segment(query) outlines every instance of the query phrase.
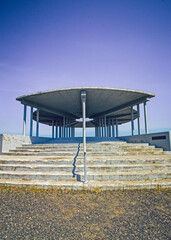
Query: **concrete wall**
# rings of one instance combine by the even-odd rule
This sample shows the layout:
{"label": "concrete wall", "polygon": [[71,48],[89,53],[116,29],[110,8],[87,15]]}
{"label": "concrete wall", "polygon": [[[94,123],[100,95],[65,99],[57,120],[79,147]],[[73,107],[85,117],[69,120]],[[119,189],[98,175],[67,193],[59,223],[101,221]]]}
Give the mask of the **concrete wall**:
{"label": "concrete wall", "polygon": [[1,134],[0,137],[0,154],[7,152],[9,152],[9,150],[12,150],[18,147],[22,146],[22,144],[30,144],[43,143],[47,142],[51,140],[51,138],[39,137],[31,137],[27,136],[17,135]]}
{"label": "concrete wall", "polygon": [[154,133],[138,135],[122,137],[122,139],[128,141],[126,142],[135,143],[149,143],[150,145],[154,145],[159,148],[163,148],[163,150],[167,151],[171,151],[171,132],[161,132],[159,133]]}

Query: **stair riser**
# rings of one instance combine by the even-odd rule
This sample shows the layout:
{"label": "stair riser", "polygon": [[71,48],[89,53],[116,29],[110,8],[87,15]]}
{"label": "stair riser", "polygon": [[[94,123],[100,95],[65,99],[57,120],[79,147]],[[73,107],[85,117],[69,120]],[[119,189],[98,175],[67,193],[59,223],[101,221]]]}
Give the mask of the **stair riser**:
{"label": "stair riser", "polygon": [[[131,167],[133,166],[113,167],[101,167],[96,166],[98,167],[87,167],[87,172],[127,172],[140,171],[159,170],[170,170],[171,168],[171,166],[139,166]],[[36,172],[34,171],[45,172],[51,172],[49,171],[55,172],[53,171],[60,172],[72,172],[73,170],[73,166],[68,164],[64,167],[60,167],[60,165],[55,167],[44,167],[38,166],[34,167],[20,166],[1,166],[0,169],[2,171],[31,171]],[[81,167],[77,166],[76,168],[76,172],[83,172],[84,167]]]}
{"label": "stair riser", "polygon": [[[109,160],[96,160],[92,159],[92,160],[87,159],[87,165],[90,164],[95,166],[98,165],[104,165],[102,164],[109,165],[115,165],[136,164],[140,164],[138,165],[145,164],[167,164],[171,163],[171,160],[164,160],[160,159],[156,160],[117,160],[113,159]],[[53,160],[20,160],[0,160],[0,164],[33,164],[37,165],[46,164],[57,164],[61,165],[65,164],[68,165],[68,164],[72,165],[74,160],[72,157],[71,159],[57,160],[59,159]],[[76,160],[76,165],[83,164],[83,159],[80,159],[80,158]]]}
{"label": "stair riser", "polygon": [[43,189],[52,188],[74,190],[92,190],[96,189],[107,190],[132,189],[152,189],[171,188],[171,183],[166,182],[161,184],[162,183],[155,182],[157,183],[152,182],[154,183],[133,184],[135,183],[129,184],[125,183],[124,185],[116,185],[112,186],[108,185],[108,186],[102,184],[102,185],[97,187],[95,186],[87,186],[82,184],[78,186],[79,185],[75,186],[71,184],[61,184],[63,183],[52,184],[48,183],[48,184],[37,183],[37,182],[30,184],[32,183],[21,183],[9,182],[7,180],[7,183],[1,183],[1,185],[10,186],[24,187],[43,188]]}
{"label": "stair riser", "polygon": [[[55,167],[44,167],[38,166],[33,168],[29,167],[20,166],[16,167],[10,166],[6,166],[0,167],[0,171],[14,171],[15,174],[15,171],[23,171],[40,172],[69,172],[71,173],[73,169],[73,167],[67,165],[64,167],[59,167],[61,166]],[[83,168],[78,168],[79,171],[83,171]]]}
{"label": "stair riser", "polygon": [[71,181],[73,180],[73,176],[71,174],[61,175],[42,175],[44,174],[40,175],[37,174],[33,175],[24,175],[23,173],[23,175],[12,173],[14,174],[0,174],[0,179],[13,179],[30,180],[48,180],[65,181],[69,181],[67,180]]}
{"label": "stair riser", "polygon": [[40,148],[17,148],[14,150],[11,151],[18,151],[20,152],[31,151],[29,152],[34,151],[62,151],[77,152],[78,148],[73,147],[69,148],[58,148],[54,147],[50,148],[51,147],[47,148],[49,147],[43,148],[44,147]]}
{"label": "stair riser", "polygon": [[[163,173],[159,174],[150,174],[144,175],[146,174],[130,175],[88,175],[87,173],[87,178],[88,180],[99,181],[129,181],[148,180],[167,179],[171,177],[171,174]],[[60,181],[69,180],[73,180],[73,179],[72,175],[67,174],[63,175],[50,175],[52,174],[46,175],[41,175],[37,174],[33,175],[11,174],[0,174],[0,178],[5,179],[13,179],[32,180],[56,180]],[[80,175],[80,179],[83,180],[85,180],[84,179],[83,175]]]}
{"label": "stair riser", "polygon": [[31,153],[32,152],[28,153],[30,152],[25,153],[24,151],[23,153],[21,152],[22,153],[16,152],[11,152],[7,153],[3,153],[3,155],[16,156],[57,156],[55,157],[62,156],[73,156],[73,158],[76,154],[75,152],[73,153],[65,152],[67,153],[53,152],[48,152],[50,153],[45,152]]}
{"label": "stair riser", "polygon": [[[121,147],[117,146],[119,147],[105,147],[107,148],[101,147],[93,147],[91,148],[87,147],[87,152],[98,152],[96,151],[103,152],[108,152],[113,151],[111,152],[122,151],[147,151],[145,150],[152,151],[162,151],[162,149],[156,149],[153,147],[140,147],[142,148],[124,147],[126,148]],[[44,147],[40,148],[36,147],[32,148],[31,147],[29,148],[16,148],[16,150],[11,150],[11,152],[33,152],[40,151],[44,152],[53,151],[53,152],[58,151],[77,152],[78,148],[74,148],[72,147],[68,148],[58,147]],[[80,151],[83,151],[83,149],[81,146]]]}
{"label": "stair riser", "polygon": [[164,173],[166,174],[160,173],[162,174],[150,174],[144,175],[146,174],[130,175],[87,175],[87,179],[89,180],[98,181],[134,181],[145,180],[166,179],[171,177],[171,174],[168,174]]}
{"label": "stair riser", "polygon": [[0,160],[0,164],[27,164],[31,165],[34,164],[34,165],[38,164],[36,165],[49,164],[47,165],[52,164],[67,165],[69,165],[67,164],[72,165],[73,161],[73,159],[71,160],[58,160],[50,161],[52,160],[44,161],[28,161],[30,160],[22,161],[13,160],[15,161],[11,160],[12,161]]}

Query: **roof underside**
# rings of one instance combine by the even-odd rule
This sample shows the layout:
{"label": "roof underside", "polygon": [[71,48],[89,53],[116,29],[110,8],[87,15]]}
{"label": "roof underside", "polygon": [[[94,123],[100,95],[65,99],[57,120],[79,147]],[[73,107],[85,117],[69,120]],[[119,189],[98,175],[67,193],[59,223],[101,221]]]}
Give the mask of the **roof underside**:
{"label": "roof underside", "polygon": [[[78,119],[82,117],[81,91],[86,90],[86,117],[95,119],[102,116],[106,115],[106,118],[119,116],[119,119],[123,119],[123,123],[124,122],[130,121],[130,107],[135,105],[146,101],[150,98],[156,95],[139,91],[127,90],[123,89],[105,88],[85,87],[80,88],[72,88],[49,91],[28,95],[17,98],[17,100],[24,104],[37,108],[41,109],[40,116],[40,120],[42,117],[42,123],[50,125],[49,121],[45,122],[45,118],[50,119],[59,119],[62,117],[67,117],[71,119]],[[124,120],[122,115],[126,115]]]}

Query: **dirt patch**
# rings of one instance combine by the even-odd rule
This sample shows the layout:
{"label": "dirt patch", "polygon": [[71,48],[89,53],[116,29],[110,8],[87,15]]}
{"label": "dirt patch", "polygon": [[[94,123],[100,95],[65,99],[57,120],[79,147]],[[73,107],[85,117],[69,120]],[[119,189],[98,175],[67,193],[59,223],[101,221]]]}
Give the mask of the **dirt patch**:
{"label": "dirt patch", "polygon": [[93,191],[74,191],[51,189],[46,190],[33,188],[32,189],[26,188],[0,187],[0,210],[1,214],[0,227],[0,239],[75,239],[127,239],[170,239],[171,235],[170,229],[170,221],[171,208],[170,204],[171,190],[167,189],[163,190],[138,190],[100,191],[96,189]]}

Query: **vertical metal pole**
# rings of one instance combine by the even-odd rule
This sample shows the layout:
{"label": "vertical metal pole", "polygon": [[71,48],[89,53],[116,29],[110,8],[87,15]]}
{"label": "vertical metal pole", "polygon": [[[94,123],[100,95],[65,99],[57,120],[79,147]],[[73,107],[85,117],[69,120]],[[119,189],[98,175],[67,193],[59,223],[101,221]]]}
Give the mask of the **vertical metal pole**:
{"label": "vertical metal pole", "polygon": [[140,135],[141,134],[140,129],[140,111],[139,104],[137,104],[137,112],[138,116],[137,120],[138,126],[138,135]]}
{"label": "vertical metal pole", "polygon": [[26,117],[27,107],[28,106],[24,105],[24,109],[23,122],[23,136],[27,135],[26,134]]}
{"label": "vertical metal pole", "polygon": [[147,116],[147,105],[145,101],[144,104],[144,114],[145,128],[145,133],[148,134],[148,129]]}
{"label": "vertical metal pole", "polygon": [[54,138],[54,120],[52,120],[52,138]]}
{"label": "vertical metal pole", "polygon": [[116,137],[118,137],[118,119],[116,117]]}
{"label": "vertical metal pole", "polygon": [[33,107],[31,107],[30,112],[30,138],[33,134]]}
{"label": "vertical metal pole", "polygon": [[86,91],[82,91],[81,93],[82,105],[83,121],[83,141],[84,157],[84,180],[85,184],[87,182],[86,167]]}
{"label": "vertical metal pole", "polygon": [[37,109],[37,117],[36,130],[36,137],[39,137],[39,109]]}
{"label": "vertical metal pole", "polygon": [[132,131],[132,135],[134,135],[134,123],[133,110],[133,106],[131,106],[131,121]]}

